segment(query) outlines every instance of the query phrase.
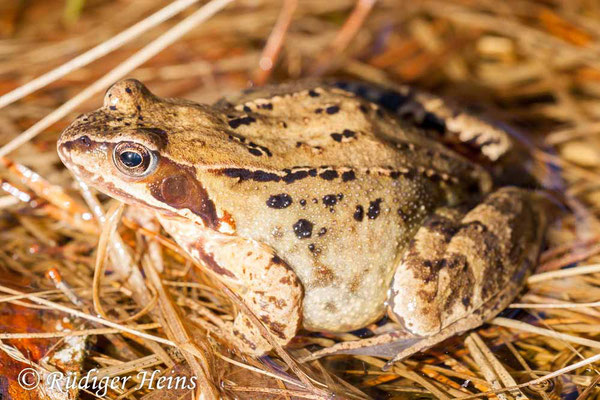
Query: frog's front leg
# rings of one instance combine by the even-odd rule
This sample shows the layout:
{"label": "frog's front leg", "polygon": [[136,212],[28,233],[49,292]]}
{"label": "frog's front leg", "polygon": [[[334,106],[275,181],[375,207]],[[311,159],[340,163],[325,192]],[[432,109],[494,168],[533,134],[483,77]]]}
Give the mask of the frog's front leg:
{"label": "frog's front leg", "polygon": [[[188,254],[211,270],[221,281],[242,298],[248,308],[265,326],[282,346],[287,344],[295,335],[300,326],[303,289],[294,271],[268,246],[253,240],[220,233],[180,218],[169,218],[158,215],[160,222],[167,231]],[[262,355],[271,349],[271,345],[262,335],[259,328],[242,312],[238,312],[233,325],[233,333],[239,340],[238,344],[247,354]]]}
{"label": "frog's front leg", "polygon": [[532,271],[539,253],[546,221],[542,199],[536,193],[512,187],[505,187],[491,194],[479,205],[465,213],[459,209],[443,209],[428,218],[416,234],[396,271],[392,285],[390,301],[390,314],[410,332],[419,337],[430,337],[434,335],[442,340],[447,336],[476,327],[494,316],[514,298],[522,286],[522,282]]}

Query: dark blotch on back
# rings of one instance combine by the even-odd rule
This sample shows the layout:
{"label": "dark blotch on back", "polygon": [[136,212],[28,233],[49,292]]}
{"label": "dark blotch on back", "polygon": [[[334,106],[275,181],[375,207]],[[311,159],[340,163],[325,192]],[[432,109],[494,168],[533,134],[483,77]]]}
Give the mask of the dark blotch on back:
{"label": "dark blotch on back", "polygon": [[293,225],[293,229],[296,236],[300,239],[310,238],[312,234],[313,224],[309,221],[305,219],[300,219]]}
{"label": "dark blotch on back", "polygon": [[341,142],[343,138],[343,135],[339,133],[333,133],[329,135],[333,138],[331,139],[335,140],[337,142]]}
{"label": "dark blotch on back", "polygon": [[307,171],[299,171],[293,172],[289,171],[283,178],[283,181],[289,184],[297,180],[303,179],[309,176],[309,172]]}
{"label": "dark blotch on back", "polygon": [[328,194],[323,197],[323,204],[327,206],[332,206],[336,204],[337,202],[337,196],[334,194]]}
{"label": "dark blotch on back", "polygon": [[421,127],[425,129],[430,129],[436,131],[440,133],[446,133],[446,125],[444,121],[431,112],[427,112],[424,117],[421,123]]}
{"label": "dark blotch on back", "polygon": [[221,170],[224,175],[233,178],[238,178],[243,181],[246,180],[252,180],[260,182],[277,182],[281,180],[281,177],[276,174],[260,170],[252,171],[247,169],[239,168],[226,168]]}
{"label": "dark blotch on back", "polygon": [[346,129],[341,133],[331,133],[330,135],[334,141],[338,142],[342,142],[343,138],[350,138],[355,137],[356,133],[354,131],[347,129]]}
{"label": "dark blotch on back", "polygon": [[344,137],[348,138],[355,137],[356,133],[353,131],[349,129],[344,129],[344,131],[342,133]]}
{"label": "dark blotch on back", "polygon": [[259,153],[258,155],[262,155],[262,153],[266,153],[270,158],[272,155],[271,151],[266,147],[261,145],[259,145],[251,141],[248,144],[249,148],[256,150],[253,152],[249,150],[252,154],[256,155],[255,152],[260,152]]}
{"label": "dark blotch on back", "polygon": [[342,178],[343,182],[352,181],[352,180],[356,179],[355,172],[353,171],[347,171],[342,173]]}
{"label": "dark blotch on back", "polygon": [[229,126],[234,129],[235,129],[242,125],[249,125],[257,120],[255,118],[250,116],[245,116],[247,117],[242,117],[233,119],[229,121],[228,122]]}
{"label": "dark blotch on back", "polygon": [[259,150],[255,148],[249,148],[248,150],[252,155],[257,156],[262,156],[263,153]]}
{"label": "dark blotch on back", "polygon": [[283,193],[281,194],[273,195],[269,197],[270,198],[266,201],[266,205],[271,208],[278,209],[283,209],[289,207],[292,203],[293,201],[291,196],[287,194]]}
{"label": "dark blotch on back", "polygon": [[[225,168],[221,169],[212,170],[212,172],[219,173],[231,178],[238,178],[242,181],[252,180],[259,182],[278,182],[282,181],[288,184],[309,177],[313,177],[317,176],[317,170],[315,169],[293,171],[290,169],[283,169],[284,175],[260,170],[253,171],[245,168]],[[318,175],[323,179],[328,180],[332,180],[340,176],[336,170],[327,170]],[[353,175],[347,177],[353,179]]]}
{"label": "dark blotch on back", "polygon": [[410,98],[410,96],[403,95],[395,91],[385,91],[379,98],[376,102],[383,107],[391,111],[397,111],[400,106],[407,102]]}
{"label": "dark blotch on back", "polygon": [[353,215],[353,218],[357,221],[362,221],[364,217],[364,210],[362,206],[361,205],[357,205],[355,211]]}
{"label": "dark blotch on back", "polygon": [[253,179],[260,182],[278,181],[282,179],[276,174],[259,170],[256,171],[254,171],[253,175]]}
{"label": "dark blotch on back", "polygon": [[332,115],[338,113],[340,109],[340,107],[336,105],[328,107],[325,110],[327,114]]}
{"label": "dark blotch on back", "polygon": [[332,180],[338,177],[339,175],[337,171],[333,170],[327,170],[318,175],[323,179],[328,180]]}
{"label": "dark blotch on back", "polygon": [[375,219],[379,216],[380,212],[380,204],[383,200],[380,198],[370,202],[370,204],[367,213],[368,218],[371,219]]}

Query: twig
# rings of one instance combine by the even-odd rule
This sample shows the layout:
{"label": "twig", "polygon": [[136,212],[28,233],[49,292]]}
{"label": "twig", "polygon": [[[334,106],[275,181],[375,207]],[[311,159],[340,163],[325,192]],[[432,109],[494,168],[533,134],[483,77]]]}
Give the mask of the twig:
{"label": "twig", "polygon": [[527,283],[529,285],[547,280],[574,276],[586,274],[599,273],[600,271],[600,264],[593,264],[595,265],[582,266],[561,270],[555,271],[551,271],[533,275],[528,278]]}
{"label": "twig", "polygon": [[234,0],[213,0],[173,27],[130,57],[99,79],[25,131],[5,145],[0,150],[0,157],[3,157],[31,139],[64,117],[84,101],[144,63],[177,40],[182,36],[232,2]]}
{"label": "twig", "polygon": [[508,328],[515,329],[540,335],[556,339],[574,343],[593,348],[600,349],[600,342],[567,334],[556,332],[552,330],[536,327],[536,326],[519,321],[498,317],[489,322],[492,324]]}
{"label": "twig", "polygon": [[600,307],[600,301],[596,302],[582,303],[514,303],[508,306],[509,308],[518,309],[518,308],[527,309],[536,309],[540,308],[549,309],[571,309],[575,308],[596,307]]}
{"label": "twig", "polygon": [[122,46],[146,31],[154,27],[175,15],[199,0],[176,0],[172,3],[146,18],[93,48],[54,69],[11,91],[1,96],[0,97],[0,109],[59,79],[74,70],[82,67]]}
{"label": "twig", "polygon": [[320,76],[327,70],[335,56],[342,53],[347,47],[358,32],[377,0],[357,0],[355,7],[351,14],[347,19],[342,27],[338,32],[335,38],[319,58],[315,64],[315,66],[311,71],[310,75],[316,76]]}
{"label": "twig", "polygon": [[223,355],[215,351],[215,355],[227,362],[237,366],[254,372],[260,374],[271,377],[275,379],[283,381],[296,386],[301,387],[305,386],[301,382],[290,379],[286,377],[263,370],[237,361]]}
{"label": "twig", "polygon": [[507,392],[512,390],[543,383],[549,380],[569,372],[591,364],[600,361],[600,353],[593,356],[548,374],[536,379],[518,385],[496,390],[492,390],[476,394],[458,398],[461,400],[467,400],[479,398],[485,396]]}
{"label": "twig", "polygon": [[596,388],[598,383],[600,380],[600,375],[597,375],[589,386],[578,396],[576,400],[586,400],[590,394],[592,390]]}
{"label": "twig", "polygon": [[[474,332],[468,336],[478,348],[481,353],[488,361],[495,372],[495,374],[502,382],[506,386],[512,386],[516,385],[516,381],[514,379],[481,338]],[[527,398],[518,388],[514,391],[510,391],[515,400],[527,400]]]}
{"label": "twig", "polygon": [[[174,347],[177,347],[176,343],[164,338],[148,334],[131,328],[127,326],[122,325],[91,315],[85,313],[39,297],[37,296],[29,296],[28,299],[34,302],[62,312],[106,326],[114,328],[127,333]],[[0,285],[0,291],[15,295],[24,295],[25,293]]]}
{"label": "twig", "polygon": [[[56,332],[24,333],[0,333],[0,339],[39,339],[56,338],[76,336],[104,335],[121,333],[122,329],[110,328],[98,328],[96,329],[79,330]],[[149,323],[147,324],[141,324],[129,327],[139,330],[149,330],[161,328],[161,325],[157,323]]]}
{"label": "twig", "polygon": [[256,73],[255,83],[258,85],[264,84],[270,75],[276,63],[292,19],[294,12],[297,7],[297,0],[285,0],[281,12],[263,50],[259,60],[259,67]]}
{"label": "twig", "polygon": [[[502,387],[494,369],[478,345],[475,339],[478,335],[475,333],[471,333],[465,340],[465,344],[469,350],[470,354],[477,365],[482,374],[486,380],[494,389],[498,389],[502,388]],[[507,400],[507,398],[503,393],[498,396],[501,400]]]}

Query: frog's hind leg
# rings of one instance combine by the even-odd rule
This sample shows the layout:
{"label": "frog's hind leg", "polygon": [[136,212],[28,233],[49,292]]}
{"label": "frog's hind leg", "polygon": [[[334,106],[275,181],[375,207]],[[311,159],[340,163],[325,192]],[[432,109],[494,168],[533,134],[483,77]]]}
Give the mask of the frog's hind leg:
{"label": "frog's hind leg", "polygon": [[390,315],[416,336],[428,337],[436,342],[456,333],[471,329],[492,318],[512,301],[520,289],[526,277],[532,272],[539,254],[546,223],[545,202],[537,193],[513,187],[505,187],[491,194],[480,204],[463,215],[456,209],[433,214],[417,232],[395,273],[390,296]]}
{"label": "frog's hind leg", "polygon": [[300,361],[305,362],[312,361],[326,356],[343,354],[352,355],[366,355],[391,359],[383,369],[386,370],[394,363],[433,346],[455,335],[475,328],[493,317],[508,306],[520,288],[519,284],[511,283],[486,304],[471,314],[447,326],[436,333],[429,336],[418,336],[404,329],[389,331],[370,338],[353,341],[344,341],[312,353]]}
{"label": "frog's hind leg", "polygon": [[371,338],[349,342],[342,342],[311,354],[306,361],[334,354],[355,354],[379,356],[392,359],[388,365],[434,345],[452,336],[476,327],[489,320],[509,305],[534,267],[539,253],[546,223],[544,201],[534,192],[507,186],[491,194],[480,204],[470,211],[462,207],[442,208],[426,220],[409,245],[396,270],[388,304],[390,316],[402,326],[401,330],[390,331]]}
{"label": "frog's hind leg", "polygon": [[497,123],[492,123],[478,116],[459,108],[441,97],[406,86],[399,86],[391,88],[386,88],[360,82],[344,81],[336,81],[333,85],[379,105],[388,111],[406,120],[428,132],[432,132],[448,144],[459,145],[474,151],[488,161],[494,162],[500,159],[512,149],[512,140],[508,130],[503,128]]}

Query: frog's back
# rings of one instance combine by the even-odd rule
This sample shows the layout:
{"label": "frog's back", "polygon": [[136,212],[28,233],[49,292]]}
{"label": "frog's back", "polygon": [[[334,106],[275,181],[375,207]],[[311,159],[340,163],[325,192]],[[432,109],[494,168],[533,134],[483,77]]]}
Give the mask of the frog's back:
{"label": "frog's back", "polygon": [[269,244],[296,272],[305,287],[304,324],[307,329],[341,331],[359,328],[381,316],[394,268],[404,249],[425,216],[437,206],[461,202],[472,190],[480,191],[486,183],[485,174],[470,163],[427,137],[422,130],[404,123],[375,104],[346,91],[327,86],[309,86],[281,86],[262,92],[258,91],[218,103],[216,107],[227,117],[230,129],[229,140],[242,150],[238,158],[211,162],[212,166],[199,172],[214,202],[229,213],[236,226],[236,233]]}

